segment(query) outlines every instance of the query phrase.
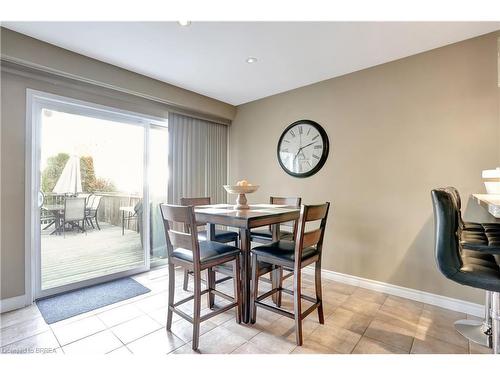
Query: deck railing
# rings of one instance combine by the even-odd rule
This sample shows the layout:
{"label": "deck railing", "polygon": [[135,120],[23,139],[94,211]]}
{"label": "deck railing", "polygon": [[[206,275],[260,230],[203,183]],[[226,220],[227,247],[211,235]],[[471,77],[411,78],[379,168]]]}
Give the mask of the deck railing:
{"label": "deck railing", "polygon": [[[122,226],[122,212],[121,207],[129,207],[133,208],[142,198],[141,196],[137,195],[118,192],[95,192],[93,195],[102,196],[98,212],[98,218],[99,222],[103,222],[118,226]],[[52,205],[57,204],[64,205],[64,199],[70,195],[65,194],[49,193],[44,193],[44,205]],[[125,223],[125,229],[137,230],[138,220],[127,220]],[[42,224],[44,224],[50,219],[41,218]]]}

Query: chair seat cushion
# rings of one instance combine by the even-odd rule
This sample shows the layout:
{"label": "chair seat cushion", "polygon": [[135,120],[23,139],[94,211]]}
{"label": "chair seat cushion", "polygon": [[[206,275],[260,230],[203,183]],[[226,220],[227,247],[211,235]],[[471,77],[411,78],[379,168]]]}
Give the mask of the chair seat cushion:
{"label": "chair seat cushion", "polygon": [[478,256],[479,252],[476,251],[464,250],[461,255],[463,264],[459,272],[453,276],[453,280],[462,284],[491,291],[500,291],[500,269],[493,256],[488,254],[480,254],[484,256]]}
{"label": "chair seat cushion", "polygon": [[[257,239],[263,240],[267,240],[272,243],[272,231],[267,228],[265,229],[255,229],[250,231],[252,240],[259,240]],[[283,240],[293,241],[293,234],[289,232],[284,231],[280,231],[280,239]]]}
{"label": "chair seat cushion", "polygon": [[[238,237],[239,236],[237,232],[221,230],[216,230],[215,233],[215,241],[224,243],[236,241]],[[206,230],[203,230],[198,232],[198,237],[200,241],[206,241],[207,239],[207,234]]]}
{"label": "chair seat cushion", "polygon": [[[227,256],[239,254],[240,250],[236,247],[217,242],[209,241],[199,241],[200,255],[200,259],[201,263],[203,263],[223,258]],[[193,262],[193,254],[191,250],[181,248],[177,248],[172,252],[172,256],[186,261]]]}
{"label": "chair seat cushion", "polygon": [[[252,249],[253,253],[259,256],[264,256],[269,258],[273,258],[281,260],[293,262],[295,259],[295,241],[280,240],[269,244],[258,246]],[[303,248],[302,256],[302,260],[306,259],[317,254],[318,250],[314,247]]]}

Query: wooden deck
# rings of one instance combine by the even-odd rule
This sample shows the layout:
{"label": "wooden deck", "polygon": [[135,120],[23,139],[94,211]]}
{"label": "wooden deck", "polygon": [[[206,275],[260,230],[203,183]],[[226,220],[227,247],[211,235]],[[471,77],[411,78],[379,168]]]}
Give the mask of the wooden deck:
{"label": "wooden deck", "polygon": [[86,234],[74,231],[66,232],[66,235],[49,235],[53,228],[42,232],[41,243],[42,289],[46,289],[131,269],[143,264],[144,256],[139,233],[132,230],[126,230],[123,236],[120,226],[115,226],[102,222],[100,231],[96,229],[88,229]]}

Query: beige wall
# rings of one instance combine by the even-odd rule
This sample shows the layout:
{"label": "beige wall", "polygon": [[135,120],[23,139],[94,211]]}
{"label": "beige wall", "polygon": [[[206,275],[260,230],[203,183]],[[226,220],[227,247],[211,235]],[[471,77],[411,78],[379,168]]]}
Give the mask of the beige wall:
{"label": "beige wall", "polygon": [[[466,217],[481,220],[488,220],[489,216],[466,198],[473,192],[482,192],[481,170],[498,166],[499,139],[496,35],[484,36],[249,103],[238,107],[237,114],[230,129],[230,181],[245,178],[262,187],[248,198],[253,202],[267,201],[269,195],[301,196],[305,204],[330,201],[332,205],[325,241],[323,266],[327,269],[475,302],[482,302],[482,293],[447,280],[436,270],[433,254],[433,222],[430,190],[435,187],[453,185],[459,188],[464,198]],[[317,175],[305,179],[292,178],[282,171],[276,159],[276,143],[283,129],[298,119],[311,119],[320,123],[328,133],[331,144],[331,152],[326,164]]]}

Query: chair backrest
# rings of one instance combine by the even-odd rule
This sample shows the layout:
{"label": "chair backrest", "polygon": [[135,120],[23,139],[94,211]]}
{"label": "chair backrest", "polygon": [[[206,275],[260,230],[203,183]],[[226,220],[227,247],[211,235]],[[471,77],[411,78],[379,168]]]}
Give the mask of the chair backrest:
{"label": "chair backrest", "polygon": [[[181,198],[180,201],[181,205],[186,206],[193,206],[210,205],[211,203],[211,198],[209,197],[196,197],[192,198]],[[197,222],[197,226],[202,226],[208,224],[205,222]]]}
{"label": "chair backrest", "polygon": [[435,257],[438,268],[443,275],[450,279],[459,271],[463,264],[460,254],[459,231],[459,213],[452,193],[446,189],[435,189],[431,192],[434,214],[435,240]]}
{"label": "chair backrest", "polygon": [[[160,204],[160,211],[163,219],[167,248],[168,257],[170,258],[173,251],[178,248],[182,248],[193,252],[193,262],[196,268],[200,263],[200,258],[198,236],[195,229],[197,225],[195,219],[194,206],[183,206],[164,204]],[[185,228],[185,232],[172,229],[174,226]],[[180,225],[175,226],[176,222]]]}
{"label": "chair backrest", "polygon": [[97,211],[99,209],[100,203],[102,199],[102,196],[98,195],[95,195],[92,201],[92,202],[91,206],[90,206],[92,210],[96,210]]}
{"label": "chair backrest", "polygon": [[449,186],[444,189],[451,195],[451,196],[457,210],[460,228],[464,227],[461,210],[461,198],[459,192],[455,187]]}
{"label": "chair backrest", "polygon": [[88,209],[92,209],[94,198],[95,200],[96,196],[95,194],[91,194],[91,195],[87,197],[86,202],[86,206]]}
{"label": "chair backrest", "polygon": [[[284,205],[288,206],[292,208],[301,208],[301,197],[276,197],[270,196],[270,204]],[[283,227],[287,227],[294,237],[297,231],[298,220],[288,222],[280,223],[280,229]],[[270,225],[270,231],[272,231],[272,227]]]}
{"label": "chair backrest", "polygon": [[[318,205],[302,205],[300,216],[298,222],[298,229],[295,238],[295,265],[298,266],[302,258],[302,252],[304,248],[314,246],[318,249],[320,258],[321,255],[323,240],[330,205],[329,201],[324,204]],[[306,223],[320,221],[319,227],[308,231],[306,231]]]}
{"label": "chair backrest", "polygon": [[85,219],[85,198],[66,198],[64,206],[64,221],[76,221]]}

